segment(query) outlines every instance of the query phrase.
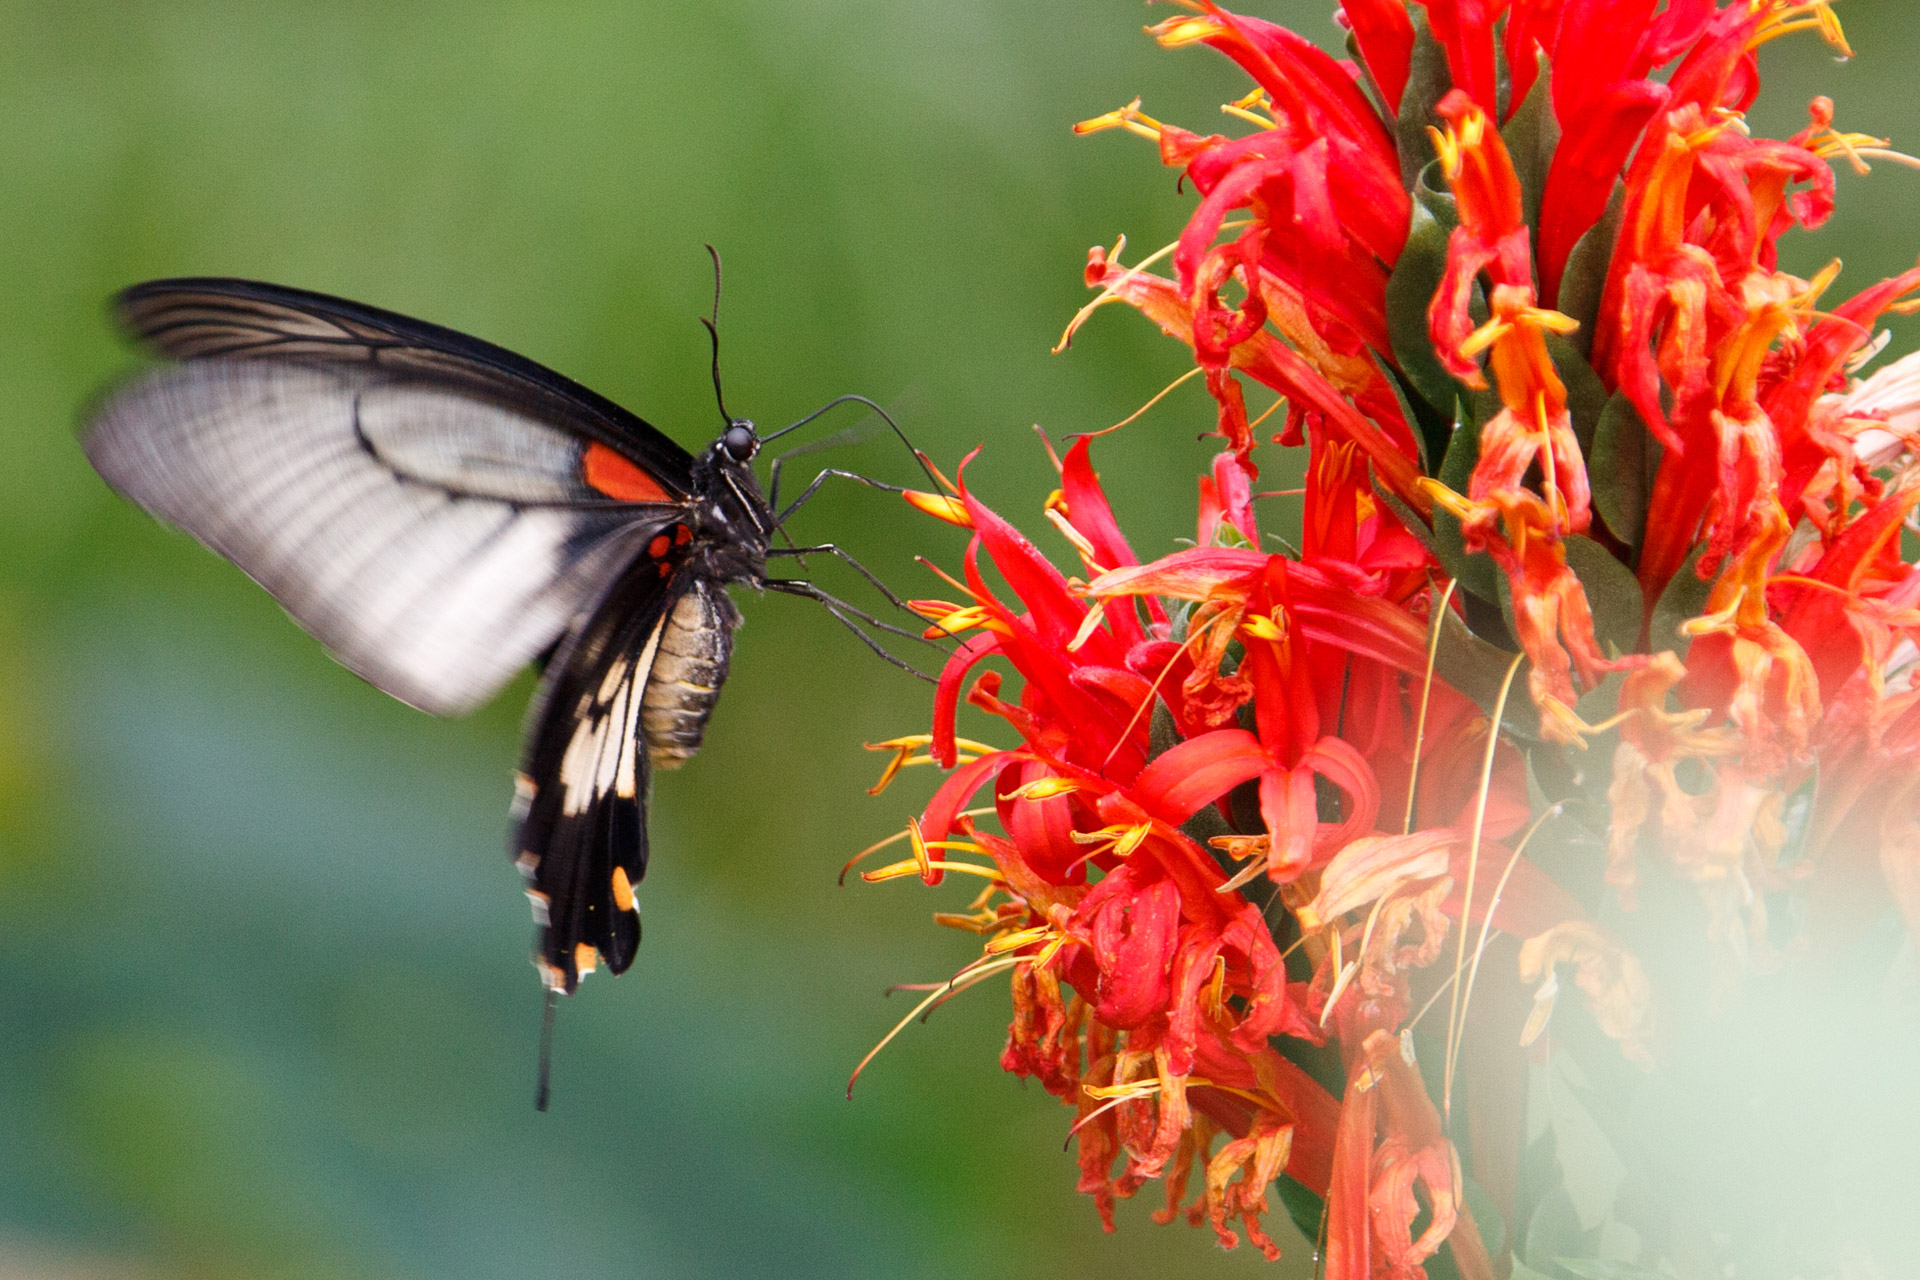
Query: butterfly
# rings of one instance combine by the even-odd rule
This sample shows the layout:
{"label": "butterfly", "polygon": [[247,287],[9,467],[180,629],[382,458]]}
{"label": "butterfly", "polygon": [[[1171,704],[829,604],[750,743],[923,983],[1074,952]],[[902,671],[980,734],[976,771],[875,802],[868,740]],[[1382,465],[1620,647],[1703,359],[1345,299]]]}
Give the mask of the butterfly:
{"label": "butterfly", "polygon": [[114,309],[130,335],[173,363],[135,377],[106,396],[82,432],[86,456],[114,490],[242,568],[347,667],[393,697],[436,715],[462,714],[486,702],[522,667],[545,658],[514,788],[512,854],[527,879],[539,933],[534,959],[550,994],[567,993],[599,965],[618,974],[632,963],[642,932],[633,889],[647,870],[649,770],[678,766],[696,752],[726,676],[739,615],[726,590],[736,584],[813,596],[858,632],[847,612],[897,632],[805,582],[768,578],[769,546],[779,523],[750,466],[763,442],[751,421],[726,415],[723,433],[696,456],[615,403],[523,357],[452,330],[322,294],[242,280],[191,277],[142,283],[119,294]]}

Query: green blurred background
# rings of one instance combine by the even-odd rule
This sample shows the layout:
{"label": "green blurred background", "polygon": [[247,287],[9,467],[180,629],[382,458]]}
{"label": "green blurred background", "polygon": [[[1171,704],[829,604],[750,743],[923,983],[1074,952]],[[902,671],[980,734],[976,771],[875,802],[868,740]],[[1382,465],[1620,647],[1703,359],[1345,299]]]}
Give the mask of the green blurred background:
{"label": "green blurred background", "polygon": [[[1112,0],[936,2],[108,4],[0,4],[0,1106],[0,1277],[1166,1276],[1298,1273],[1304,1245],[1277,1269],[1147,1218],[1151,1189],[1107,1238],[1074,1183],[1063,1108],[998,1071],[1005,991],[989,983],[898,1040],[845,1100],[846,1072],[906,1008],[884,986],[947,976],[978,947],[927,922],[970,888],[834,887],[840,861],[916,809],[932,778],[911,777],[877,801],[862,794],[881,763],[859,744],[924,727],[928,696],[803,601],[749,598],[733,677],[701,757],[657,786],[645,948],[627,977],[597,977],[560,1010],[552,1113],[530,1107],[540,989],[526,958],[532,926],[501,840],[528,679],[469,721],[436,723],[388,700],[335,666],[240,574],[121,504],[89,472],[72,437],[81,406],[132,359],[103,318],[110,291],[154,275],[231,273],[335,292],[471,331],[548,363],[627,404],[692,448],[715,433],[703,332],[710,240],[726,255],[726,377],[732,406],[774,426],[850,390],[899,406],[916,441],[943,460],[985,442],[975,486],[1032,529],[1051,479],[1029,425],[1066,435],[1123,418],[1185,367],[1180,352],[1137,317],[1106,311],[1064,357],[1047,350],[1079,304],[1085,248],[1124,230],[1138,247],[1170,240],[1189,206],[1146,143],[1119,135],[1075,140],[1067,125],[1143,94],[1148,112],[1206,130],[1246,82],[1207,51],[1158,52],[1139,28],[1163,13]],[[1762,130],[1791,131],[1812,92],[1833,93],[1843,126],[1903,135],[1920,38],[1906,3],[1844,5],[1861,61],[1841,68],[1808,36],[1772,48]],[[1158,553],[1189,528],[1209,406],[1191,385],[1098,455],[1136,547]],[[1842,183],[1843,214],[1790,261],[1805,270],[1844,251],[1856,286],[1911,262],[1915,176],[1893,168]],[[958,542],[874,492],[837,491],[807,511],[800,536],[841,540],[908,593],[939,594],[909,551],[957,559]],[[905,452],[880,441],[816,459],[907,480]],[[1254,6],[1332,43],[1327,0]]]}

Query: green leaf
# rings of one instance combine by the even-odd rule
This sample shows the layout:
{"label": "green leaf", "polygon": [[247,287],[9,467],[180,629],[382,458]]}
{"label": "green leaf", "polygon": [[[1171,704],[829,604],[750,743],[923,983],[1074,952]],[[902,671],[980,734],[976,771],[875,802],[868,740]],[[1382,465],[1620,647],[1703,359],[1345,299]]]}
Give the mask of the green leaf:
{"label": "green leaf", "polygon": [[[1461,523],[1458,518],[1437,506],[1433,512],[1434,554],[1448,574],[1459,581],[1462,589],[1490,602],[1498,600],[1501,574],[1486,554],[1470,554],[1465,550]],[[1457,423],[1440,469],[1439,480],[1457,492],[1465,493],[1478,455],[1479,422],[1468,412]]]}
{"label": "green leaf", "polygon": [[1591,456],[1598,428],[1610,400],[1606,387],[1580,350],[1568,339],[1550,333],[1544,336],[1549,353],[1567,389],[1569,410],[1575,435],[1583,454]]}
{"label": "green leaf", "polygon": [[1622,220],[1625,200],[1625,185],[1616,182],[1612,195],[1600,219],[1576,242],[1563,271],[1555,309],[1579,322],[1581,327],[1571,339],[1584,356],[1591,356],[1593,333]]}
{"label": "green leaf", "polygon": [[[1493,644],[1473,633],[1451,608],[1444,616],[1434,662],[1435,676],[1477,704],[1490,715],[1514,653]],[[1539,736],[1538,712],[1523,690],[1517,688],[1508,698],[1502,726],[1525,739]]]}
{"label": "green leaf", "polygon": [[1452,430],[1452,416],[1429,405],[1423,396],[1412,393],[1410,380],[1377,352],[1368,349],[1368,355],[1392,389],[1403,416],[1411,429],[1419,451],[1422,471],[1429,474],[1436,468],[1444,452]]}
{"label": "green leaf", "polygon": [[1411,508],[1396,496],[1375,482],[1372,486],[1372,497],[1388,507],[1412,536],[1430,553],[1435,553],[1434,535],[1424,520]]}
{"label": "green leaf", "polygon": [[1589,472],[1594,504],[1609,530],[1637,553],[1643,541],[1648,508],[1664,448],[1649,431],[1624,392],[1616,392],[1606,405],[1591,444]]}
{"label": "green leaf", "polygon": [[1405,190],[1415,190],[1417,177],[1437,157],[1427,129],[1441,122],[1433,109],[1452,87],[1444,50],[1434,38],[1423,10],[1410,6],[1409,11],[1415,30],[1415,41],[1411,56],[1408,81],[1404,90],[1396,123],[1396,142]]}
{"label": "green leaf", "polygon": [[1629,1263],[1615,1260],[1556,1257],[1553,1262],[1583,1280],[1673,1280],[1668,1274]]}
{"label": "green leaf", "polygon": [[1602,545],[1586,537],[1576,535],[1566,539],[1564,546],[1568,564],[1580,579],[1594,618],[1596,634],[1603,646],[1610,646],[1617,654],[1637,651],[1644,607],[1642,591],[1636,576]]}
{"label": "green leaf", "polygon": [[1456,384],[1434,354],[1427,312],[1444,276],[1449,236],[1456,220],[1452,196],[1431,190],[1422,180],[1414,187],[1412,219],[1406,244],[1389,279],[1386,292],[1386,315],[1394,359],[1415,391],[1442,418],[1450,417],[1457,392]]}
{"label": "green leaf", "polygon": [[1703,614],[1713,583],[1699,579],[1696,568],[1703,546],[1695,549],[1667,585],[1654,609],[1649,630],[1649,647],[1654,653],[1671,646],[1683,662],[1690,647],[1691,639],[1678,632],[1681,623]]}
{"label": "green leaf", "polygon": [[1323,1211],[1323,1200],[1290,1175],[1282,1174],[1272,1185],[1293,1223],[1308,1241],[1318,1239]]}
{"label": "green leaf", "polygon": [[1560,140],[1561,132],[1551,101],[1551,67],[1543,52],[1539,57],[1538,77],[1523,104],[1511,116],[1500,132],[1511,158],[1522,189],[1525,220],[1533,229],[1538,227],[1542,195],[1553,156]]}

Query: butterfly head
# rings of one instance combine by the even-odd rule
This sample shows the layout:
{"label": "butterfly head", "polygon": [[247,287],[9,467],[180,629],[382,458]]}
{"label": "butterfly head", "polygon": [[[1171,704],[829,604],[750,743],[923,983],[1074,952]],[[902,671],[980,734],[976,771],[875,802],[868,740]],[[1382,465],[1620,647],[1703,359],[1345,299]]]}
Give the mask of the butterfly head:
{"label": "butterfly head", "polygon": [[752,421],[744,419],[731,419],[728,427],[717,443],[720,451],[736,464],[746,464],[756,455],[761,443]]}

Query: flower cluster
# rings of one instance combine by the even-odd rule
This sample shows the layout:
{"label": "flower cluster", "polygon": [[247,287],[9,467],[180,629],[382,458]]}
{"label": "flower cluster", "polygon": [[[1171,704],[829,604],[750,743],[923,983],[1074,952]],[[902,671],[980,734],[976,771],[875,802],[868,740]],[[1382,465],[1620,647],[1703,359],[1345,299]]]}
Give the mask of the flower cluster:
{"label": "flower cluster", "polygon": [[[1780,269],[1777,242],[1833,210],[1833,162],[1893,157],[1881,140],[1839,132],[1825,98],[1791,139],[1754,138],[1742,116],[1759,89],[1755,49],[1801,28],[1846,46],[1825,4],[1752,0],[1343,0],[1356,63],[1342,63],[1288,29],[1200,2],[1149,30],[1167,48],[1203,43],[1235,60],[1257,87],[1227,109],[1248,131],[1203,137],[1126,107],[1078,126],[1145,135],[1199,197],[1180,240],[1138,263],[1096,247],[1085,269],[1095,302],[1131,304],[1191,351],[1224,447],[1200,486],[1196,545],[1142,564],[1120,531],[1082,437],[1065,453],[1045,515],[1080,560],[1070,578],[965,486],[909,500],[973,534],[952,601],[917,601],[932,635],[963,638],[939,681],[930,732],[884,744],[896,760],[952,770],[906,833],[913,857],[866,878],[964,873],[986,881],[969,911],[938,918],[986,936],[984,955],[929,999],[1010,973],[1015,1013],[1002,1062],[1074,1106],[1082,1184],[1110,1225],[1113,1202],[1164,1176],[1167,1209],[1278,1254],[1261,1221],[1274,1186],[1337,1280],[1418,1276],[1441,1248],[1461,1277],[1503,1275],[1527,1198],[1518,1186],[1527,1053],[1543,1054],[1563,965],[1615,1060],[1653,1070],[1668,1028],[1659,1011],[1696,976],[1656,973],[1631,941],[1643,896],[1685,895],[1704,939],[1703,988],[1726,993],[1841,917],[1802,911],[1783,929],[1769,906],[1854,893],[1893,902],[1920,928],[1920,572],[1902,552],[1920,496],[1920,371],[1901,361],[1861,385],[1849,376],[1880,350],[1876,322],[1920,288],[1920,268],[1831,305],[1835,267],[1804,280]],[[1307,451],[1297,545],[1276,553],[1256,514],[1256,386],[1285,406],[1277,443]],[[962,701],[1017,732],[1019,746],[998,750],[956,736]]]}

